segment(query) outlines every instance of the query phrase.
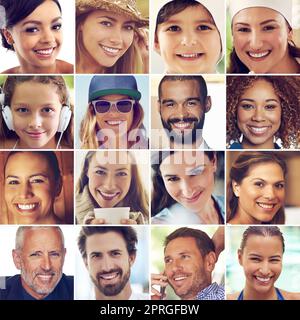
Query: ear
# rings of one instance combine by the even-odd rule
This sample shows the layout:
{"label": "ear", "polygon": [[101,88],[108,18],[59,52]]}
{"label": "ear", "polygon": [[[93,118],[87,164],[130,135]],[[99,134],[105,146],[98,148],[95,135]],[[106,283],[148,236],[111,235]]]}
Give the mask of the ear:
{"label": "ear", "polygon": [[211,97],[209,96],[207,96],[205,103],[205,107],[204,112],[207,113],[211,108]]}
{"label": "ear", "polygon": [[161,109],[161,105],[159,100],[157,100],[156,105],[158,113],[161,114],[161,110],[159,109]]}
{"label": "ear", "polygon": [[206,271],[210,273],[214,270],[216,261],[216,256],[215,252],[212,252],[212,251],[208,253],[205,257],[205,267]]}
{"label": "ear", "polygon": [[136,258],[136,253],[132,253],[134,254],[129,255],[129,260],[130,266],[131,268],[134,263]]}
{"label": "ear", "polygon": [[237,182],[233,180],[232,182],[232,186],[233,192],[236,197],[239,197],[240,193],[240,186]]}
{"label": "ear", "polygon": [[2,33],[6,40],[9,45],[13,45],[14,43],[14,42],[11,32],[7,31],[9,30],[5,28],[3,30],[2,28]]}
{"label": "ear", "polygon": [[159,41],[157,35],[157,33],[155,33],[154,42],[154,51],[160,55],[161,54]]}
{"label": "ear", "polygon": [[62,179],[61,175],[56,183],[55,181],[55,189],[54,193],[55,197],[58,197],[61,192],[62,188]]}
{"label": "ear", "polygon": [[289,27],[288,34],[288,41],[293,41],[293,29],[290,29]]}
{"label": "ear", "polygon": [[211,161],[213,165],[213,172],[215,173],[217,170],[217,156],[215,155],[212,161]]}
{"label": "ear", "polygon": [[87,258],[85,257],[84,259],[83,257],[83,261],[86,268],[88,269],[88,267]]}
{"label": "ear", "polygon": [[238,249],[238,260],[240,265],[243,266],[242,257],[242,250],[240,249]]}
{"label": "ear", "polygon": [[12,252],[13,261],[15,265],[18,270],[21,270],[21,260],[20,251],[16,249],[13,249]]}

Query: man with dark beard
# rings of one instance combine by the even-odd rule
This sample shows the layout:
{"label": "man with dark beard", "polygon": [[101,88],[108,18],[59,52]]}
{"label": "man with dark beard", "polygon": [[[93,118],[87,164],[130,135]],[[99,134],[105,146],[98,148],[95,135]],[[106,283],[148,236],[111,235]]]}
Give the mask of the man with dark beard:
{"label": "man with dark beard", "polygon": [[100,300],[142,300],[149,299],[148,295],[143,293],[136,293],[132,291],[130,280],[131,269],[136,257],[136,245],[138,241],[136,231],[131,227],[96,226],[94,227],[82,227],[78,240],[78,246],[91,280],[94,286],[94,290],[95,294],[93,299]]}
{"label": "man with dark beard", "polygon": [[[198,229],[183,227],[174,231],[166,237],[164,244],[164,261],[165,265],[164,272],[157,274],[152,274],[151,278],[152,294],[151,299],[156,300],[165,298],[164,292],[167,285],[171,286],[177,296],[184,300],[225,300],[224,286],[212,281],[212,273],[215,267],[217,256],[224,247],[224,228],[219,228],[213,237],[214,241],[204,232]],[[159,285],[161,289],[160,292],[152,286]]]}
{"label": "man with dark beard", "polygon": [[170,148],[179,149],[187,148],[198,149],[207,149],[209,148],[202,136],[202,134],[205,118],[205,114],[211,109],[211,97],[207,95],[207,86],[203,76],[164,76],[159,84],[158,93],[158,107],[161,118],[162,124],[170,141]]}

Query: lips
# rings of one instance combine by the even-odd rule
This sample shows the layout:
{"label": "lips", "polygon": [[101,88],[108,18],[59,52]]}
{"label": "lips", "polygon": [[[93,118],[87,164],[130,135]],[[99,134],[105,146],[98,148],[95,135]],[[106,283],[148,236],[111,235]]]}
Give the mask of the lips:
{"label": "lips", "polygon": [[172,278],[172,282],[174,286],[179,287],[183,285],[190,276],[189,274],[181,273],[177,273],[179,274],[175,274]]}
{"label": "lips", "polygon": [[257,202],[257,205],[263,209],[266,210],[273,210],[274,208],[277,204],[278,203],[267,203]]}
{"label": "lips", "polygon": [[26,203],[28,204],[16,203],[18,204],[14,204],[17,209],[22,216],[22,214],[24,215],[29,214],[33,212],[39,207],[39,203]]}
{"label": "lips", "polygon": [[271,126],[261,126],[263,127],[252,126],[248,125],[247,127],[251,134],[259,136],[261,136],[267,133],[270,128],[271,130]]}
{"label": "lips", "polygon": [[198,59],[204,55],[204,53],[184,53],[180,54],[177,54],[175,55],[181,59],[186,60],[194,60]]}
{"label": "lips", "polygon": [[100,274],[98,278],[102,279],[106,281],[110,281],[115,279],[119,276],[119,272],[113,272],[111,273],[106,273],[101,275]]}
{"label": "lips", "polygon": [[112,201],[115,197],[119,196],[120,192],[109,193],[98,190],[97,191],[104,200],[108,201]]}
{"label": "lips", "polygon": [[51,57],[53,53],[56,48],[57,47],[51,47],[51,48],[35,49],[33,50],[39,58],[47,58]]}
{"label": "lips", "polygon": [[271,52],[271,50],[264,50],[266,51],[255,52],[251,51],[247,51],[247,55],[252,59],[258,60],[262,60],[268,56]]}
{"label": "lips", "polygon": [[115,57],[113,56],[118,56],[121,50],[120,48],[109,47],[104,45],[100,44],[100,46],[105,53],[110,56]]}
{"label": "lips", "polygon": [[40,281],[45,282],[51,282],[53,277],[55,274],[56,273],[53,273],[49,274],[37,274],[37,276],[36,276]]}
{"label": "lips", "polygon": [[46,131],[40,132],[31,132],[25,131],[25,132],[29,137],[33,139],[37,139],[37,140],[41,138]]}
{"label": "lips", "polygon": [[200,191],[194,194],[190,197],[183,197],[183,200],[187,203],[192,203],[197,201],[202,193],[202,191]]}
{"label": "lips", "polygon": [[273,276],[258,276],[254,275],[254,277],[260,285],[269,285],[271,283]]}
{"label": "lips", "polygon": [[193,126],[193,122],[189,122],[181,121],[179,122],[173,123],[173,127],[175,127],[177,129],[182,130],[187,129],[191,129]]}
{"label": "lips", "polygon": [[110,126],[119,126],[126,121],[123,120],[108,120],[104,122]]}

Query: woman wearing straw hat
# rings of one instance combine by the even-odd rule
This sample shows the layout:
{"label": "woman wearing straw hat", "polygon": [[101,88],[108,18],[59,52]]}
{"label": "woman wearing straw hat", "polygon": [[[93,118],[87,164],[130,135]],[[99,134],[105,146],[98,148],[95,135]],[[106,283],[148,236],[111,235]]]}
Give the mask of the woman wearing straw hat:
{"label": "woman wearing straw hat", "polygon": [[76,73],[148,73],[148,36],[145,28],[148,24],[148,20],[144,19],[137,9],[135,0],[76,0]]}
{"label": "woman wearing straw hat", "polygon": [[231,0],[230,5],[230,9],[232,20],[231,26],[233,38],[233,49],[230,56],[230,64],[228,70],[229,73],[300,73],[300,67],[299,62],[300,54],[300,50],[293,41],[292,18],[292,0],[283,1],[279,0]]}

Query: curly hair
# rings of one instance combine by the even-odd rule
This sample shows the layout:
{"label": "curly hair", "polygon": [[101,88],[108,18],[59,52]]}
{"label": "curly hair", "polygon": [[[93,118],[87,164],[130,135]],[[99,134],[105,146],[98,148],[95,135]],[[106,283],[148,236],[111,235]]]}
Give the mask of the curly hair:
{"label": "curly hair", "polygon": [[296,148],[299,142],[300,134],[300,79],[295,76],[227,76],[227,83],[227,143],[238,140],[241,135],[241,132],[237,125],[237,109],[241,95],[248,89],[252,87],[256,80],[264,80],[270,83],[273,87],[276,94],[279,98],[282,110],[281,115],[281,122],[279,130],[275,134],[276,139],[281,139],[283,148]]}

